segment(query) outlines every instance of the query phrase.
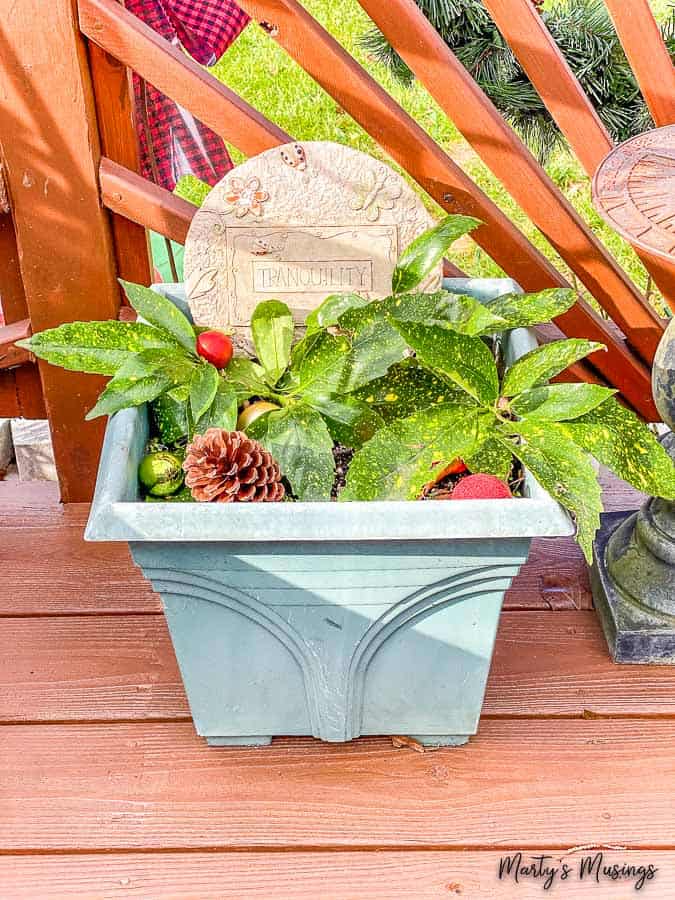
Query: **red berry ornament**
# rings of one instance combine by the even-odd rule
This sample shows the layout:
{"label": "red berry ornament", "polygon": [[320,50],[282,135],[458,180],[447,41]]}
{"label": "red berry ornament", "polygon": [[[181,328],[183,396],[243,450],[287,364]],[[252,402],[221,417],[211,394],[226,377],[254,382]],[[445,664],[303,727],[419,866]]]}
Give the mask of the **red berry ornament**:
{"label": "red berry ornament", "polygon": [[200,333],[197,337],[196,346],[198,354],[218,369],[222,369],[228,366],[233,356],[233,345],[230,336],[220,331],[214,330],[211,330]]}
{"label": "red berry ornament", "polygon": [[451,500],[470,499],[494,499],[511,498],[512,494],[508,485],[494,475],[486,474],[474,474],[461,479],[454,488],[451,495]]}

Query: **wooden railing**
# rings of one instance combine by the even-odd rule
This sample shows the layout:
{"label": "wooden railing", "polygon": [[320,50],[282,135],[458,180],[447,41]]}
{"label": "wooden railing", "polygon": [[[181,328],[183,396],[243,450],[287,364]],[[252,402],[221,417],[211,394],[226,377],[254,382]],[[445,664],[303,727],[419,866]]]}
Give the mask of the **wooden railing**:
{"label": "wooden railing", "polygon": [[[0,220],[0,241],[16,243],[13,267],[0,261],[0,289],[10,331],[0,332],[0,414],[44,414],[50,417],[64,500],[88,499],[92,489],[101,434],[101,423],[83,423],[83,415],[99,388],[101,379],[68,374],[41,363],[44,405],[36,390],[35,365],[5,352],[13,333],[79,318],[107,318],[118,314],[120,299],[116,275],[149,284],[151,277],[146,234],[147,227],[182,243],[195,208],[140,177],[128,77],[130,68],[182,105],[248,156],[293,138],[112,0],[51,0],[23,0],[0,9],[0,54],[7,71],[4,105],[0,113],[0,141],[10,183],[14,228]],[[609,349],[576,366],[571,375],[617,386],[626,402],[650,420],[657,416],[651,399],[649,367],[664,323],[519,140],[411,0],[360,0],[363,7],[454,123],[606,313],[605,319],[580,297],[575,306],[542,334],[549,339],[563,333],[601,340]],[[444,210],[475,215],[484,223],[475,233],[476,243],[527,290],[567,285],[565,278],[467,175],[296,0],[241,0],[241,5],[319,83]],[[589,175],[612,146],[610,137],[529,0],[485,0],[486,6]],[[646,0],[605,0],[656,123],[675,121],[675,74]],[[675,306],[675,268],[643,255],[645,265],[666,299]]]}

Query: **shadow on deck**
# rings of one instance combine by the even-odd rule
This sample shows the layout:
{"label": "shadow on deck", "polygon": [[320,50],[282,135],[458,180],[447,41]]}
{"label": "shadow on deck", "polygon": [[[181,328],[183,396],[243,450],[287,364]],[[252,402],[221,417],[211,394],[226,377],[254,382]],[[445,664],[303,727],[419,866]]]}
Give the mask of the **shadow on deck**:
{"label": "shadow on deck", "polygon": [[[645,889],[654,897],[675,898],[675,668],[613,666],[594,611],[582,556],[570,539],[535,542],[531,557],[507,596],[479,734],[466,747],[422,753],[394,747],[387,738],[366,738],[341,746],[306,739],[277,739],[268,749],[210,750],[194,733],[160,605],[121,545],[83,543],[82,532],[88,510],[84,505],[59,506],[53,486],[0,484],[0,621],[2,651],[0,685],[0,895],[4,898],[99,897],[196,898],[466,898],[541,897],[544,879],[498,880],[499,858],[521,849],[525,857],[551,852],[553,866],[565,861],[573,870],[559,891],[567,897],[634,897],[636,878],[599,884],[579,880],[578,863],[593,848],[604,849],[605,861],[659,867]],[[640,495],[608,481],[607,509],[635,508]]]}

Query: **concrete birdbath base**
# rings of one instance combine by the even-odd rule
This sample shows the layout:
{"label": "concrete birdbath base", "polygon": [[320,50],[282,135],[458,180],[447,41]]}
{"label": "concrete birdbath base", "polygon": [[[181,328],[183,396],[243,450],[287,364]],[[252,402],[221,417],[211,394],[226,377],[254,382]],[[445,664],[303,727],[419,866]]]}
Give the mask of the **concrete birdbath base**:
{"label": "concrete birdbath base", "polygon": [[[86,534],[88,540],[127,540],[134,560],[160,594],[197,731],[213,746],[267,744],[274,735],[310,735],[328,741],[345,741],[361,735],[409,735],[428,745],[462,745],[477,729],[503,596],[528,555],[531,537],[572,534],[570,519],[528,473],[522,499],[419,502],[231,504],[143,503],[139,497],[136,472],[148,435],[148,417],[144,407],[119,412],[108,423],[95,498]],[[512,281],[455,281],[445,286],[483,298],[513,290]],[[512,360],[536,346],[532,334],[521,330],[510,334],[506,354]]]}

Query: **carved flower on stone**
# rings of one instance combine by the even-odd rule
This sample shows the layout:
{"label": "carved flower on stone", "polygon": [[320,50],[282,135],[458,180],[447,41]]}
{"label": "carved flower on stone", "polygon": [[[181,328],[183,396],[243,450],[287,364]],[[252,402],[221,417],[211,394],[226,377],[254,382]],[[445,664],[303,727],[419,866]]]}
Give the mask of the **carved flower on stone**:
{"label": "carved flower on stone", "polygon": [[261,189],[261,183],[259,178],[251,177],[246,180],[238,177],[232,177],[225,194],[225,200],[230,206],[229,212],[234,211],[236,218],[242,218],[249,213],[258,217],[262,216],[263,211],[262,204],[269,199],[269,193]]}

